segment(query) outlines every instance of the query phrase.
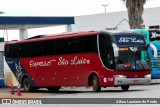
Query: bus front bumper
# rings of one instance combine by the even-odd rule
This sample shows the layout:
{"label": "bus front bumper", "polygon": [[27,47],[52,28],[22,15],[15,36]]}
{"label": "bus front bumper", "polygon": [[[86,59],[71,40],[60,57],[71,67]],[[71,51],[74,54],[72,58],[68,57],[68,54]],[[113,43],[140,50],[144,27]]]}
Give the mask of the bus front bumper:
{"label": "bus front bumper", "polygon": [[115,77],[114,85],[116,86],[125,85],[136,85],[149,84],[151,80],[152,79],[148,77],[146,78],[127,78]]}

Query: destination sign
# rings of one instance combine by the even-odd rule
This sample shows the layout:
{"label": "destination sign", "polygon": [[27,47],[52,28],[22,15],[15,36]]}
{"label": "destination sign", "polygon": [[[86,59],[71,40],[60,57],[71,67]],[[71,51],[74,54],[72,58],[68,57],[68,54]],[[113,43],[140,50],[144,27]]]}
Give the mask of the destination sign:
{"label": "destination sign", "polygon": [[144,36],[140,35],[115,35],[115,38],[117,46],[125,46],[123,45],[127,46],[125,45],[130,46],[146,46],[146,44]]}
{"label": "destination sign", "polygon": [[160,30],[149,30],[149,37],[150,41],[155,41],[160,40]]}

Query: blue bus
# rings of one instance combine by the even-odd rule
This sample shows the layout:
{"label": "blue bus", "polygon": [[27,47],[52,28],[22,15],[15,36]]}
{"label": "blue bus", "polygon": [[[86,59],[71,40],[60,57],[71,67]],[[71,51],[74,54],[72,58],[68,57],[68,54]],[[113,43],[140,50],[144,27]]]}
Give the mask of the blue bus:
{"label": "blue bus", "polygon": [[[155,49],[148,48],[148,51],[150,55],[151,67],[151,78],[154,79],[160,79],[160,30],[158,29],[149,29],[151,30],[145,29],[136,29],[133,31],[138,32],[144,34],[146,39],[147,44],[148,44],[154,48]],[[156,55],[157,53],[157,57],[155,59],[154,55]]]}

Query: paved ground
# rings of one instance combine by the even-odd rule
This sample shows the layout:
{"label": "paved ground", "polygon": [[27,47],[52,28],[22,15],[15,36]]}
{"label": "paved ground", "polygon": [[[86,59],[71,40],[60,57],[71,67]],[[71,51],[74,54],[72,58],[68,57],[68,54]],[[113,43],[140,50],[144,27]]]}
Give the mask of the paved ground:
{"label": "paved ground", "polygon": [[[80,88],[70,89],[72,88],[65,88],[60,90],[60,92],[56,93],[51,93],[46,90],[47,89],[42,89],[37,92],[31,93],[26,93],[22,91],[22,96],[12,95],[10,94],[10,90],[8,89],[0,88],[0,98],[160,98],[160,80],[152,80],[152,81],[151,85],[143,85],[131,86],[129,90],[130,91],[125,92],[121,91],[121,88],[119,87],[112,87],[102,88],[102,92],[100,92],[96,93],[92,91],[92,88],[88,89],[82,87]],[[113,104],[109,104],[108,106],[115,107],[123,107],[128,106],[144,107],[142,106],[148,107],[152,106],[153,107],[160,107],[160,104],[157,105],[157,104],[152,105],[148,104],[142,105],[141,103],[140,105],[138,104],[130,105],[132,104],[126,105],[122,104],[118,105]],[[88,104],[84,106],[91,107],[103,106],[105,107],[107,106],[102,104],[100,105],[92,104]],[[73,104],[71,105],[67,105],[64,106],[70,107],[79,107],[83,106],[79,104],[77,105]],[[64,105],[60,104],[56,104],[57,105],[48,105],[46,106],[55,107],[63,107]],[[17,105],[14,107],[26,107],[26,105],[20,106],[21,105],[17,106]],[[0,106],[1,107],[7,107],[9,106],[1,105]],[[42,105],[40,105],[36,107],[42,107]]]}

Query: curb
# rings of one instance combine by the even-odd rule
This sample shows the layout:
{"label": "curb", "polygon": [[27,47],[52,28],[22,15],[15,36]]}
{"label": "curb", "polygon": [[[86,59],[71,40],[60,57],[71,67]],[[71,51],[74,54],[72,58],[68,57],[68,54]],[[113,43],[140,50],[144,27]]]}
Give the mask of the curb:
{"label": "curb", "polygon": [[160,79],[152,79],[150,83],[151,84],[160,84]]}

